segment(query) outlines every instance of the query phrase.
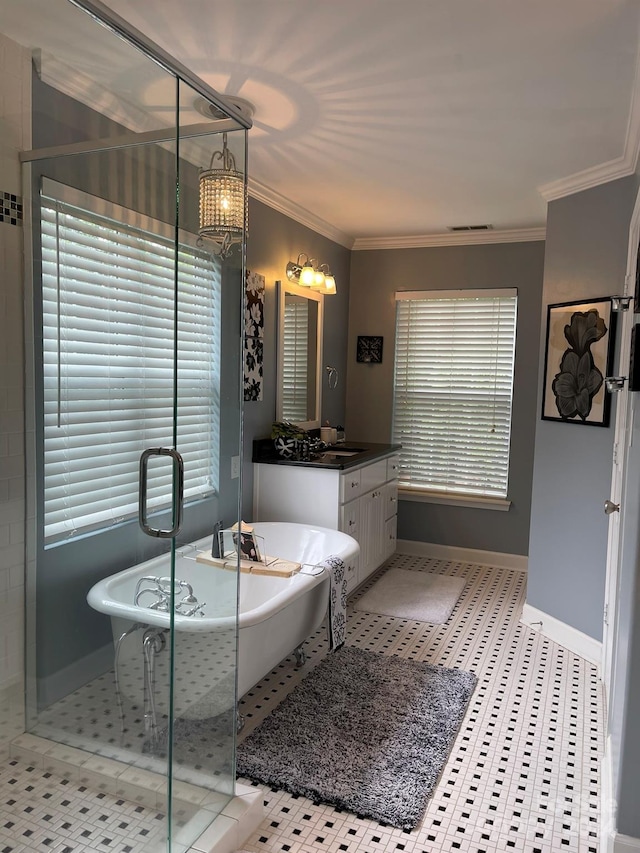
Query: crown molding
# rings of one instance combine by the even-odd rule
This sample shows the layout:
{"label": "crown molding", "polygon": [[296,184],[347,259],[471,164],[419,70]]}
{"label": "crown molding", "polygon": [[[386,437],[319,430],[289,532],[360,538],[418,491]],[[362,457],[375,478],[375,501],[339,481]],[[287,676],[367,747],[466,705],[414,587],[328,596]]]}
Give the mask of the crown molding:
{"label": "crown molding", "polygon": [[541,185],[537,190],[547,202],[565,197],[635,173],[640,152],[640,45],[636,55],[636,64],[623,155],[599,165],[586,169],[564,178]]}
{"label": "crown molding", "polygon": [[319,234],[343,246],[348,249],[352,249],[354,244],[354,238],[311,212],[294,203],[283,195],[253,178],[248,177],[248,191],[250,196]]}
{"label": "crown molding", "polygon": [[544,241],[546,236],[546,227],[541,227],[530,228],[480,231],[450,232],[446,233],[391,237],[368,237],[356,238],[352,248],[356,250],[421,248],[432,247],[506,243],[517,242]]}
{"label": "crown molding", "polygon": [[637,145],[636,150],[631,154],[627,151],[624,157],[620,157],[610,161],[538,187],[538,191],[547,203],[582,191],[587,190],[634,173],[637,156]]}

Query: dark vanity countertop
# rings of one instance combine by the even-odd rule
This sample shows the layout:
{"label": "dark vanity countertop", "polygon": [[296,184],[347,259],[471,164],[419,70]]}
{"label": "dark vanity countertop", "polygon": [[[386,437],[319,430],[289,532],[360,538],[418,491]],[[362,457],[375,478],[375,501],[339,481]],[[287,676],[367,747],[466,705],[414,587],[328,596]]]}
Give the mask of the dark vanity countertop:
{"label": "dark vanity countertop", "polygon": [[[400,450],[401,444],[389,444],[349,441],[330,447],[321,455],[306,461],[282,458],[276,452],[272,440],[268,438],[254,440],[252,462],[289,466],[339,470],[345,470],[363,464],[375,461]],[[342,452],[347,452],[353,449],[357,451],[352,455],[348,456],[336,455]]]}

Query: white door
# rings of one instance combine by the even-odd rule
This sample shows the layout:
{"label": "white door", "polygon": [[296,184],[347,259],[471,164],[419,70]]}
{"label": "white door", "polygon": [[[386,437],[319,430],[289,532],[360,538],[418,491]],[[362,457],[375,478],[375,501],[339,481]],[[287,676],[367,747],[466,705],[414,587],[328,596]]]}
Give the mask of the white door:
{"label": "white door", "polygon": [[[614,678],[614,655],[618,614],[618,591],[620,570],[622,518],[624,511],[622,500],[624,492],[626,465],[631,433],[631,420],[633,416],[633,408],[630,404],[629,382],[626,381],[622,390],[615,393],[614,405],[616,414],[611,486],[609,498],[603,509],[609,516],[605,602],[603,620],[602,680],[605,688],[605,699],[607,703],[611,695]],[[632,299],[630,310],[621,312],[618,316],[621,321],[621,328],[618,333],[620,341],[619,374],[628,378],[634,320],[640,320],[633,312],[640,311],[640,305],[635,305]],[[625,289],[625,294],[633,293],[635,285],[640,225],[640,195],[632,218]]]}

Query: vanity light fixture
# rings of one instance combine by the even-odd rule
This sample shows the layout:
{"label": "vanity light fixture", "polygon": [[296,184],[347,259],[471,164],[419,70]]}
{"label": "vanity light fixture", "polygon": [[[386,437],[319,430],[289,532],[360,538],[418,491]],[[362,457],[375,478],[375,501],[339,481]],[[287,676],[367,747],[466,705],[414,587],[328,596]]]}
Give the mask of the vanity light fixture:
{"label": "vanity light fixture", "polygon": [[322,264],[318,265],[316,260],[301,252],[295,262],[288,262],[286,268],[286,275],[289,280],[299,285],[312,288],[326,295],[331,295],[336,293],[336,287],[335,280],[327,264]]}
{"label": "vanity light fixture", "polygon": [[[227,132],[223,136],[223,151],[215,151],[212,155],[209,168],[201,171],[199,182],[200,194],[199,213],[199,236],[209,238],[220,245],[219,255],[224,258],[228,256],[234,244],[241,242],[247,219],[244,173],[237,170],[234,156],[229,150],[227,144]],[[220,168],[213,168],[214,160],[219,160],[223,163]]]}
{"label": "vanity light fixture", "polygon": [[617,312],[625,311],[629,310],[630,304],[632,297],[630,296],[611,296],[611,307],[612,311]]}

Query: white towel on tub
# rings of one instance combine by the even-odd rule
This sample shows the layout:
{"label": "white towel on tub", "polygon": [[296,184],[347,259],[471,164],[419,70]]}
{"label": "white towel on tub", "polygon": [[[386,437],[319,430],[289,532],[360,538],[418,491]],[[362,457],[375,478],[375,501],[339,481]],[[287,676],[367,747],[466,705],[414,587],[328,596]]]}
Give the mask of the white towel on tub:
{"label": "white towel on tub", "polygon": [[327,614],[329,650],[334,651],[341,647],[345,643],[346,629],[347,589],[346,568],[342,559],[336,556],[329,556],[322,565],[330,574],[328,613]]}

